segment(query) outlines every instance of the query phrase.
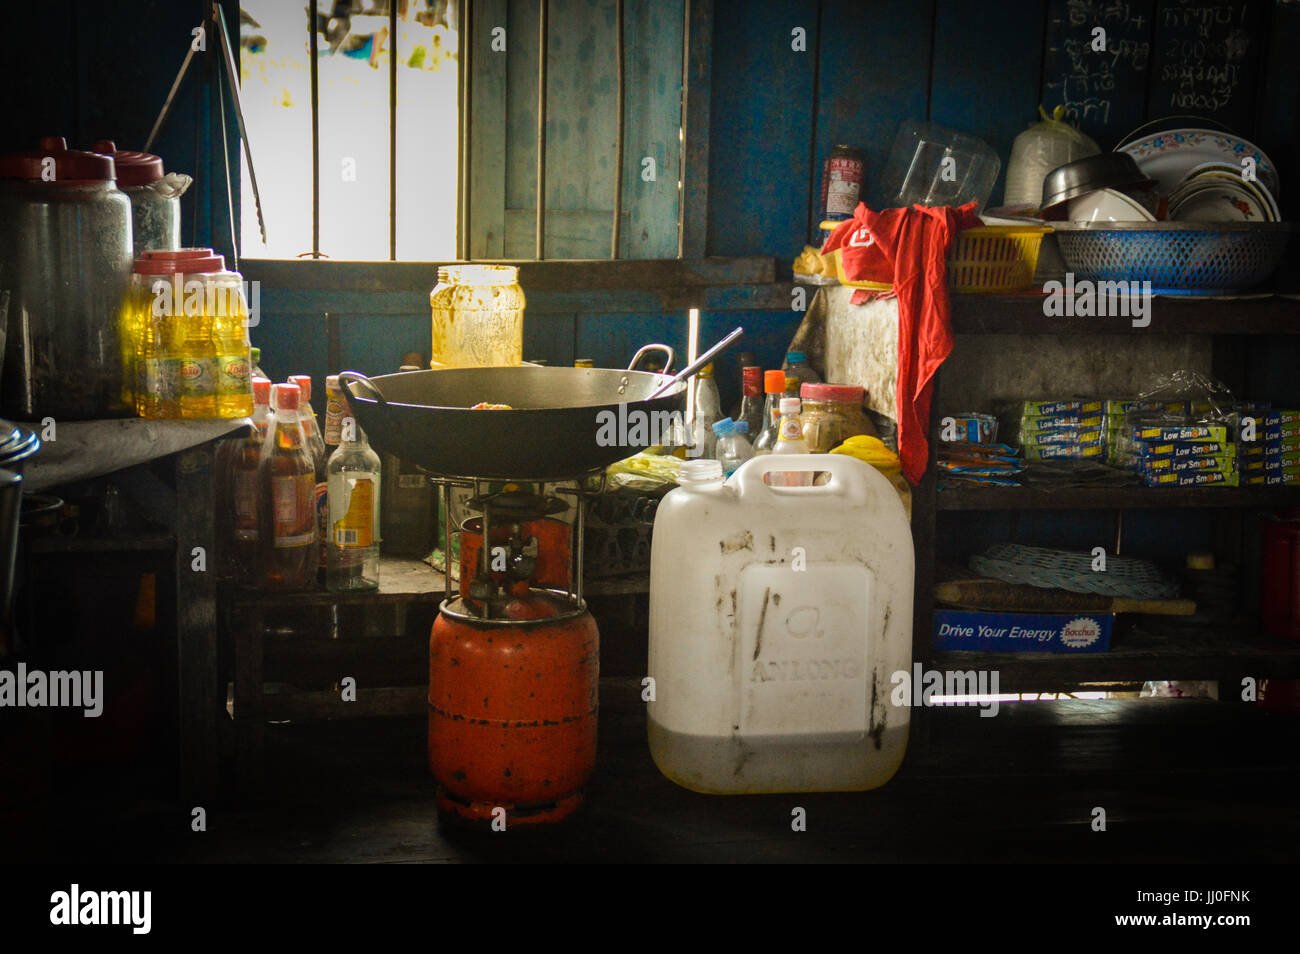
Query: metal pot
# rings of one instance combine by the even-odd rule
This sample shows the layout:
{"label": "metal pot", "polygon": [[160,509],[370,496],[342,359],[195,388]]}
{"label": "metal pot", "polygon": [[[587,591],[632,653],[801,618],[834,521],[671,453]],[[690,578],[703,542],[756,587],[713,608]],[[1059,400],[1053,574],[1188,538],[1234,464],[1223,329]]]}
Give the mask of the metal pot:
{"label": "metal pot", "polygon": [[[355,372],[341,372],[338,381],[348,390],[350,406],[375,449],[394,454],[440,475],[523,480],[561,480],[602,468],[649,446],[668,442],[664,429],[673,412],[683,412],[688,384],[680,382],[658,398],[648,397],[670,380],[668,374],[621,370],[537,366],[448,369],[399,373],[370,378]],[[471,410],[479,402],[509,405],[510,410]]]}
{"label": "metal pot", "polygon": [[0,290],[11,291],[2,392],[3,414],[21,419],[88,419],[123,414],[119,311],[130,275],[132,241],[130,200],[115,185],[115,169],[112,157],[69,149],[62,138],[44,138],[36,151],[0,156]]}

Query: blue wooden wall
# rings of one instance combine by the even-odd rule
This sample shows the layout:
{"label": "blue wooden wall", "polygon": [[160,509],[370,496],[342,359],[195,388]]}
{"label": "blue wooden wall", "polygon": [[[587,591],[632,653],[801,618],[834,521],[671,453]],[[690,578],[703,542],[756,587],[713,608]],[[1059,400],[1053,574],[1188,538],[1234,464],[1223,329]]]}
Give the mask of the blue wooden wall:
{"label": "blue wooden wall", "polygon": [[[1182,43],[1197,44],[1197,16],[1228,3],[1248,44],[1232,98],[1211,113],[1255,138],[1283,170],[1283,207],[1300,214],[1300,75],[1293,52],[1300,47],[1300,4],[1245,0],[1203,5],[1186,0],[1006,0],[995,5],[980,0],[714,0],[708,207],[687,207],[685,216],[707,216],[707,253],[722,256],[769,255],[789,262],[816,225],[821,161],[836,142],[858,145],[867,156],[867,198],[878,200],[879,173],[899,124],[908,119],[931,119],[986,139],[1006,163],[1013,137],[1035,118],[1037,106],[1068,100],[1106,148],[1144,117],[1164,115],[1181,76],[1170,60]],[[41,134],[61,134],[83,147],[104,136],[126,148],[141,147],[202,14],[203,0],[112,0],[91,5],[65,0],[45,0],[8,8],[3,46],[14,92],[0,136],[3,150],[30,148]],[[273,376],[304,369],[320,379],[326,368],[323,313],[340,315],[344,363],[368,372],[391,371],[403,352],[428,350],[427,301],[423,295],[295,292],[264,288],[261,325],[252,333]],[[574,304],[535,298],[527,326],[526,355],[562,364],[582,356],[610,366],[625,363],[639,342],[683,339],[686,316],[639,309],[635,293],[623,293],[618,302]],[[188,241],[231,251],[214,101],[203,77],[209,60],[200,58],[156,147],[171,168],[197,177],[182,205]],[[787,310],[759,311],[722,295],[705,314],[705,337],[744,323],[749,347],[766,364],[775,364],[800,316]],[[1092,17],[1129,45],[1110,65],[1070,57]],[[237,23],[237,0],[221,0],[229,24]],[[636,14],[628,27],[633,39],[641,25]]]}

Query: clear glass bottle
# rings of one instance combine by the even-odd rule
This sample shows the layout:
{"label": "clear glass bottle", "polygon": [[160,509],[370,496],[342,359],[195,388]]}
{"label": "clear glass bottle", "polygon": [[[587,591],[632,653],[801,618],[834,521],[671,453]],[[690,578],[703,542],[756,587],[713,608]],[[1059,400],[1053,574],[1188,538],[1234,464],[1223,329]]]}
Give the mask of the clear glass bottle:
{"label": "clear glass bottle", "polygon": [[342,421],[348,416],[348,405],[337,375],[329,375],[326,379],[326,395],[325,422],[322,437],[328,456],[342,443],[341,434]]}
{"label": "clear glass bottle", "polygon": [[253,426],[246,434],[227,440],[219,446],[217,454],[218,493],[218,528],[221,541],[223,577],[245,585],[254,585],[259,571],[259,540],[261,523],[259,481],[259,462],[269,420],[269,404],[271,383],[264,378],[253,381],[254,399]]}
{"label": "clear glass bottle", "polygon": [[787,375],[798,378],[801,383],[820,383],[822,379],[808,363],[805,353],[800,351],[791,351],[787,353],[783,370]]}
{"label": "clear glass bottle", "polygon": [[250,347],[250,376],[254,378],[260,377],[270,379],[260,367],[261,349],[256,347]]}
{"label": "clear glass bottle", "polygon": [[780,401],[785,394],[786,376],[782,370],[771,370],[764,373],[764,381],[765,401],[763,413],[763,427],[754,442],[755,454],[771,453],[777,440],[780,416]]}
{"label": "clear glass bottle", "polygon": [[381,462],[353,418],[347,417],[340,424],[341,442],[328,461],[329,534],[327,548],[327,588],[333,591],[376,590],[379,585],[380,542],[378,536],[380,514]]}
{"label": "clear glass bottle", "polygon": [[274,412],[259,459],[260,535],[261,570],[258,583],[264,588],[283,590],[308,589],[315,582],[319,566],[319,543],[314,502],[315,471],[311,453],[298,415],[299,389],[293,384],[279,384],[272,387],[272,408]]}
{"label": "clear glass bottle", "polygon": [[762,430],[764,422],[763,412],[764,406],[763,381],[763,370],[757,366],[747,366],[742,369],[742,397],[734,420],[746,422],[750,434],[757,436]]}
{"label": "clear glass bottle", "polygon": [[311,389],[310,375],[290,375],[289,383],[296,385],[300,393],[298,415],[315,468],[315,500],[318,536],[322,542],[320,554],[320,570],[324,571],[326,564],[326,549],[325,544],[328,539],[328,507],[327,456],[324,441],[313,409],[310,403]]}
{"label": "clear glass bottle", "polygon": [[688,427],[691,438],[691,451],[689,456],[699,458],[714,458],[716,451],[716,437],[711,426],[723,417],[720,394],[713,376],[713,364],[706,364],[697,374],[694,383],[695,390],[694,415]]}
{"label": "clear glass bottle", "polygon": [[[780,455],[791,454],[808,454],[808,447],[804,440],[801,416],[801,403],[799,398],[784,397],[780,403],[780,418],[778,439],[773,453]],[[780,486],[812,486],[814,472],[810,471],[769,472],[766,479],[769,484]]]}

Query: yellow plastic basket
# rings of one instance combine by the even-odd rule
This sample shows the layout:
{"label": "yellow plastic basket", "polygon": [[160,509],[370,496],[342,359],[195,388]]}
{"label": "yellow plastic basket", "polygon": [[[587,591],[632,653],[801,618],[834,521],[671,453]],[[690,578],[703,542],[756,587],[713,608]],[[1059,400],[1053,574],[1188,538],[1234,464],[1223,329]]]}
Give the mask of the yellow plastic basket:
{"label": "yellow plastic basket", "polygon": [[1013,226],[982,226],[960,231],[948,258],[948,284],[952,290],[961,293],[995,293],[1020,291],[1031,287],[1037,263],[1042,237],[1053,229],[1049,227]]}
{"label": "yellow plastic basket", "polygon": [[[1053,230],[1050,226],[980,226],[961,231],[948,255],[948,286],[959,293],[1005,293],[1025,290],[1031,287],[1043,236]],[[828,254],[828,271],[844,285],[888,292],[893,286],[888,283],[849,280],[844,273],[840,251]],[[836,226],[838,222],[822,223],[823,228]]]}

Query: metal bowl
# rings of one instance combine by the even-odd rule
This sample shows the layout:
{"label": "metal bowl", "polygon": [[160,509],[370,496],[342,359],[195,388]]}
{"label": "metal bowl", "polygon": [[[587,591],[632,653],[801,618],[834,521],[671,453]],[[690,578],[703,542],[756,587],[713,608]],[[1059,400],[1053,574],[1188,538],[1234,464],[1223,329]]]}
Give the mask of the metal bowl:
{"label": "metal bowl", "polygon": [[1126,153],[1110,152],[1090,156],[1068,163],[1050,171],[1044,179],[1041,212],[1045,214],[1052,212],[1071,200],[1089,192],[1108,188],[1120,190],[1136,187],[1154,187],[1155,182],[1142,173],[1133,157]]}

